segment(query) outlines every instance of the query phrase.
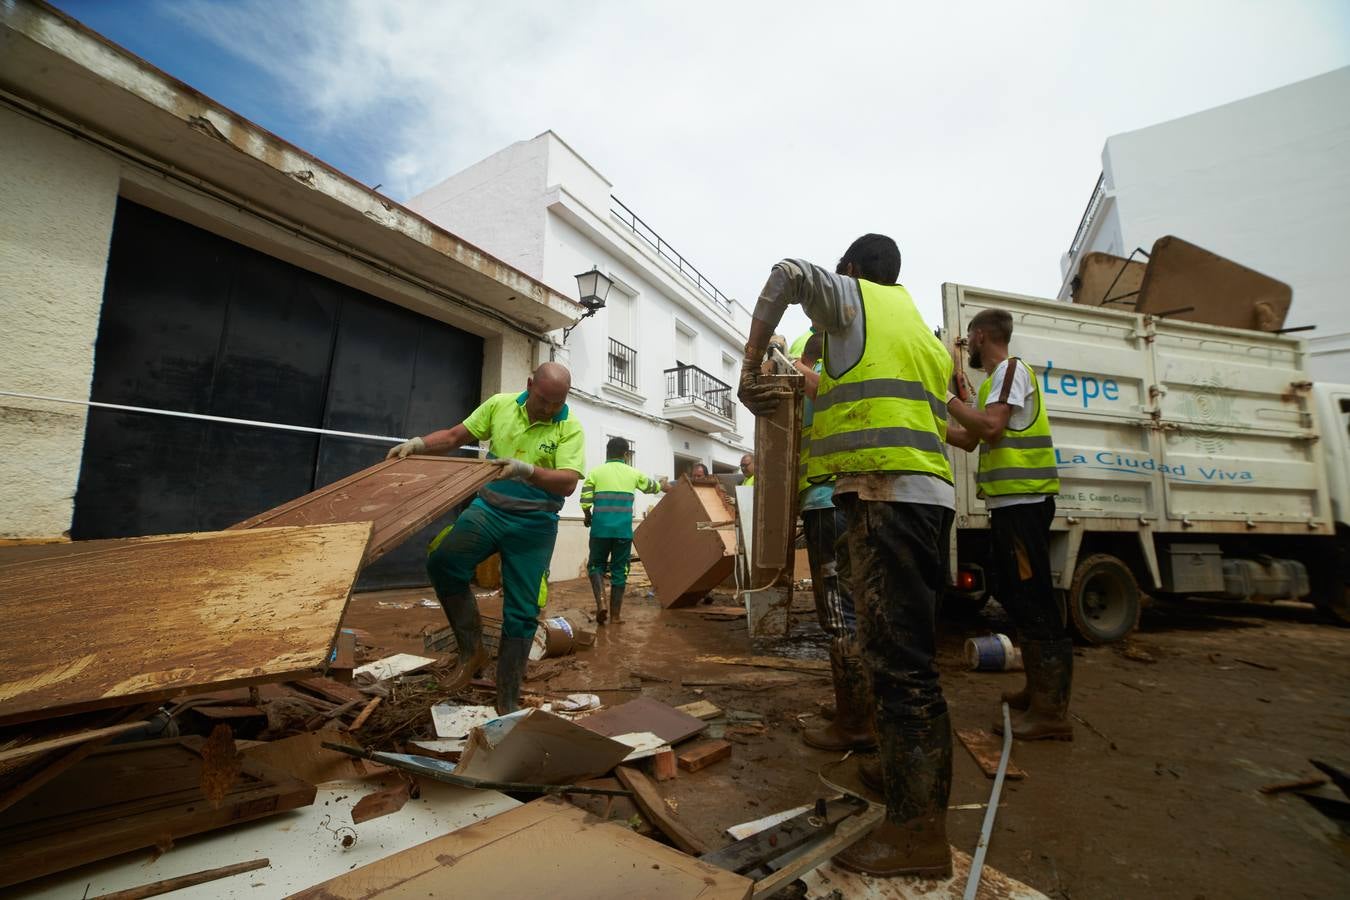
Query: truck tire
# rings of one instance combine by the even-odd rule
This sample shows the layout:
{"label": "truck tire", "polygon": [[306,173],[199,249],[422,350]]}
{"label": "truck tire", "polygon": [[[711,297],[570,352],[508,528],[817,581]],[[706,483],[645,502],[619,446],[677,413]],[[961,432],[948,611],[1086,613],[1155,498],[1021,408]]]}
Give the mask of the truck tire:
{"label": "truck tire", "polygon": [[1085,641],[1092,644],[1104,644],[1122,640],[1138,627],[1141,609],[1141,595],[1136,579],[1127,565],[1111,554],[1095,554],[1082,559],[1077,566],[1068,595],[1068,612],[1075,632]]}

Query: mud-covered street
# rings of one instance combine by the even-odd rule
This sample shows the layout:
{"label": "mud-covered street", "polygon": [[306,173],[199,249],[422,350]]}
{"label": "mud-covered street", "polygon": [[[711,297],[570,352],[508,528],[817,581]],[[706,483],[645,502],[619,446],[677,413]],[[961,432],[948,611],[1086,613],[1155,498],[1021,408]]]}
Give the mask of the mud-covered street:
{"label": "mud-covered street", "polygon": [[[1350,844],[1335,823],[1295,794],[1263,795],[1260,786],[1316,774],[1308,758],[1346,765],[1350,726],[1350,631],[1326,625],[1309,606],[1195,603],[1150,606],[1138,633],[1125,645],[1077,648],[1073,710],[1079,718],[1073,743],[1016,744],[1012,758],[1028,777],[1007,782],[989,853],[989,864],[1053,897],[1112,898],[1330,897],[1350,892]],[[590,690],[612,705],[644,693],[676,705],[706,698],[746,723],[727,736],[736,746],[730,761],[661,784],[662,791],[684,821],[713,846],[728,842],[723,828],[807,802],[826,791],[817,774],[841,755],[812,750],[799,741],[798,731],[831,695],[827,675],[696,661],[698,657],[779,654],[824,660],[824,647],[799,592],[797,639],[753,646],[743,621],[688,611],[662,611],[636,572],[623,624],[598,629],[595,645],[563,660],[533,664],[526,692],[543,697]],[[961,649],[967,636],[1008,629],[993,603],[981,614],[943,620],[940,659],[944,687],[957,728],[989,728],[997,713],[998,696],[1022,675],[968,672]],[[421,651],[421,634],[445,624],[440,610],[416,605],[430,589],[357,595],[345,625],[366,630],[379,650]],[[957,743],[949,837],[958,848],[974,849],[992,782]],[[547,611],[593,629],[589,586],[578,580],[553,584]],[[500,597],[488,593],[481,601],[489,615]],[[733,599],[719,592],[710,602],[729,606]]]}

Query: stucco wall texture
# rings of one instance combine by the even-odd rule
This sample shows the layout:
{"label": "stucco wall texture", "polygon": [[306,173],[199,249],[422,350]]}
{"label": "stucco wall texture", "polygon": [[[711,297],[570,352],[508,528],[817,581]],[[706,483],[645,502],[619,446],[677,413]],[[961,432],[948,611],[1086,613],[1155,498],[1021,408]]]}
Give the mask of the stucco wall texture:
{"label": "stucco wall texture", "polygon": [[[57,130],[6,110],[0,112],[0,236],[0,390],[78,399],[89,398],[98,324],[119,182],[118,161]],[[86,423],[84,407],[0,397],[0,538],[60,537],[70,528]]]}

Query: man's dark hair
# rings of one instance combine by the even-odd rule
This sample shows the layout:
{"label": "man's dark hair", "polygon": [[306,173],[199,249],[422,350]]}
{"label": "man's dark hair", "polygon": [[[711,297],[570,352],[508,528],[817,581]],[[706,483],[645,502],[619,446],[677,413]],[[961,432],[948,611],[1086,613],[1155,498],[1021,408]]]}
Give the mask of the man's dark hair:
{"label": "man's dark hair", "polygon": [[606,455],[608,459],[625,458],[629,451],[629,445],[626,439],[619,437],[611,437],[607,443],[606,448]]}
{"label": "man's dark hair", "polygon": [[1013,331],[1013,317],[1007,310],[992,308],[982,310],[971,319],[968,330],[973,330],[977,328],[984,330],[1002,344],[1009,344]]}
{"label": "man's dark hair", "polygon": [[888,236],[870,233],[855,240],[840,259],[836,271],[843,275],[846,267],[851,264],[855,267],[860,277],[878,284],[896,285],[901,268],[901,254],[895,241]]}

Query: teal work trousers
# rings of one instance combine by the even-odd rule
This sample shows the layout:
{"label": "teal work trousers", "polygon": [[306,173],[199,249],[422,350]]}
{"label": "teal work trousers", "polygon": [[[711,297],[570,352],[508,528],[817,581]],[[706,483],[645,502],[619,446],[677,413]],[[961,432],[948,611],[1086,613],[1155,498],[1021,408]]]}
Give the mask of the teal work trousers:
{"label": "teal work trousers", "polygon": [[592,535],[589,540],[588,574],[603,574],[608,568],[612,586],[625,586],[630,564],[632,539],[628,538],[608,538]]}
{"label": "teal work trousers", "polygon": [[460,594],[468,589],[477,565],[495,553],[501,553],[503,590],[503,636],[513,638],[533,638],[539,615],[547,601],[547,579],[557,533],[557,519],[544,513],[505,512],[494,508],[480,499],[476,499],[450,526],[432,542],[427,562],[427,571],[438,597],[442,599]]}

